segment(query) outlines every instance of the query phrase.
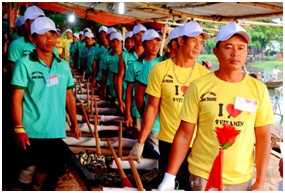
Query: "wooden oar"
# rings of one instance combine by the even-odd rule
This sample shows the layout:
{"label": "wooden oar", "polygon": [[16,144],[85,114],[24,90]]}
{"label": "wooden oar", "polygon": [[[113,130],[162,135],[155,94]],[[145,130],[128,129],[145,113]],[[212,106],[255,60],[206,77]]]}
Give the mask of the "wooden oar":
{"label": "wooden oar", "polygon": [[122,185],[122,187],[133,187],[133,186],[127,177],[120,163],[120,161],[119,161],[115,151],[111,143],[109,138],[107,138],[107,142],[110,150],[112,154],[112,156],[113,156],[118,169],[120,177],[121,177]]}

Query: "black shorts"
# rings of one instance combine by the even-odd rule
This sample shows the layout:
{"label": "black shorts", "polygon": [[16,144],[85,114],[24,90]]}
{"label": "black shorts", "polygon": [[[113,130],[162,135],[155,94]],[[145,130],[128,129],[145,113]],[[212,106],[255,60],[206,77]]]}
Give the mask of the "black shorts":
{"label": "black shorts", "polygon": [[67,160],[68,154],[68,147],[65,142],[61,139],[40,139],[30,138],[30,145],[29,147],[28,145],[26,150],[20,149],[19,152],[19,169],[22,170],[27,169],[30,165],[35,165],[37,169],[37,171],[42,171],[47,173],[48,174],[59,176],[65,173],[65,164]]}

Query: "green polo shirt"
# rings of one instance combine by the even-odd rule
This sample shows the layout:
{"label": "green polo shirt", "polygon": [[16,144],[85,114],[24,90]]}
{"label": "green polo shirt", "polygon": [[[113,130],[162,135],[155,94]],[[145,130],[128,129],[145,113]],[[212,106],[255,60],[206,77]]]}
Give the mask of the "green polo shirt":
{"label": "green polo shirt", "polygon": [[93,63],[95,58],[96,46],[97,48],[96,44],[94,44],[90,47],[86,46],[83,50],[82,55],[84,55],[84,59],[86,67],[86,75],[92,75],[93,67]]}
{"label": "green polo shirt", "polygon": [[[143,65],[140,73],[137,78],[137,82],[138,82],[146,86],[147,86],[148,80],[148,76],[150,71],[155,64],[162,61],[162,57],[158,57],[149,61],[144,65]],[[154,125],[152,129],[152,131],[154,131],[158,132],[160,130],[160,126],[159,115],[157,115],[156,118]],[[146,93],[144,100],[146,105],[148,101],[147,95]]]}
{"label": "green polo shirt", "polygon": [[[66,138],[66,93],[68,89],[74,88],[74,81],[67,61],[61,59],[53,54],[54,58],[50,69],[42,60],[40,60],[35,52],[32,53],[23,57],[14,64],[13,71],[13,75],[11,83],[12,87],[25,90],[23,101],[23,113],[22,122],[29,137],[30,138]],[[56,82],[56,75],[58,83],[53,85],[48,85],[48,78]]]}
{"label": "green polo shirt", "polygon": [[118,65],[119,60],[119,56],[115,55],[112,51],[111,53],[107,55],[103,58],[102,58],[101,62],[102,66],[102,71],[107,71],[107,82],[106,84],[108,85],[109,89],[110,96],[115,98],[117,97],[116,95],[114,83],[114,77],[112,72],[114,68],[116,68]]}
{"label": "green polo shirt", "polygon": [[100,81],[102,78],[102,62],[101,62],[103,58],[111,52],[111,48],[108,46],[106,49],[103,45],[99,45],[96,50],[95,55],[95,60],[98,61],[99,61],[99,70],[97,75],[96,80]]}
{"label": "green polo shirt", "polygon": [[[31,53],[35,49],[35,45],[27,39],[29,38],[25,36],[22,36],[15,40],[9,45],[8,52],[8,61],[10,61],[14,63],[19,59],[25,55],[27,55]],[[53,52],[58,56],[58,53],[56,48],[55,47]]]}
{"label": "green polo shirt", "polygon": [[78,68],[82,68],[84,66],[83,62],[85,62],[81,59],[83,58],[82,54],[83,50],[85,47],[86,46],[83,40],[79,40],[78,43],[77,41],[74,47],[75,54],[78,54]]}

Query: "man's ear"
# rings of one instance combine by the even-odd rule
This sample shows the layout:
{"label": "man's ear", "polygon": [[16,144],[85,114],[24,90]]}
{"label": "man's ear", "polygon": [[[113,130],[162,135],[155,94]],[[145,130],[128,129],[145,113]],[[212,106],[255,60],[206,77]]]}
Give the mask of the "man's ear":
{"label": "man's ear", "polygon": [[216,47],[213,48],[213,53],[214,53],[216,57],[218,53],[218,48]]}
{"label": "man's ear", "polygon": [[178,49],[178,42],[176,41],[172,41],[171,44],[172,48],[174,49]]}
{"label": "man's ear", "polygon": [[36,38],[35,40],[36,36],[37,35],[33,35],[31,37],[30,35],[30,40],[35,46],[36,44]]}
{"label": "man's ear", "polygon": [[180,46],[184,44],[184,40],[180,35],[178,38],[178,45]]}

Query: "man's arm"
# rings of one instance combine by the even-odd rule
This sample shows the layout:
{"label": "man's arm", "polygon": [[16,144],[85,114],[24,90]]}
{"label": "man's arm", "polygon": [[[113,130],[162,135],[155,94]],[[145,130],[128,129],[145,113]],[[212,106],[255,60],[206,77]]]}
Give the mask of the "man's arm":
{"label": "man's arm", "polygon": [[21,146],[25,151],[28,144],[29,146],[30,144],[30,142],[28,136],[22,123],[23,112],[23,108],[22,103],[25,90],[18,89],[14,89],[13,91],[12,98],[12,113],[14,124],[15,139],[19,146]]}
{"label": "man's arm", "polygon": [[96,86],[96,80],[98,72],[98,70],[99,66],[96,64],[99,64],[97,60],[95,60],[93,61],[92,70],[92,80],[91,87],[95,88]]}
{"label": "man's arm", "polygon": [[12,95],[12,114],[14,123],[14,127],[19,126],[23,126],[22,123],[22,117],[23,113],[22,102],[25,90],[19,89],[14,89]]}
{"label": "man's arm", "polygon": [[264,190],[264,185],[266,177],[266,172],[270,156],[271,148],[271,140],[270,129],[270,125],[265,125],[267,126],[255,127],[255,134],[256,146],[255,151],[256,171],[256,180],[254,184],[252,185],[251,190]]}
{"label": "man's arm", "polygon": [[66,104],[67,112],[69,116],[71,122],[71,126],[72,136],[74,136],[76,139],[80,139],[81,135],[81,131],[78,127],[76,115],[76,104],[75,99],[72,92],[72,89],[68,89],[66,95]]}
{"label": "man's arm", "polygon": [[186,122],[182,120],[176,133],[172,144],[167,171],[167,173],[168,173],[172,175],[176,175],[189,149],[190,143],[192,139],[196,124],[192,123]]}
{"label": "man's arm", "polygon": [[146,89],[146,86],[138,82],[136,88],[135,97],[134,95],[136,105],[139,112],[141,116],[143,116],[144,110],[144,104],[145,106],[144,97]]}
{"label": "man's arm", "polygon": [[123,83],[125,74],[125,66],[122,54],[120,54],[119,57],[118,71],[117,80],[117,85],[116,89],[118,101],[120,105],[121,110],[123,113],[125,106],[125,105],[122,98],[123,87]]}
{"label": "man's arm", "polygon": [[144,113],[143,118],[141,130],[138,141],[139,144],[144,144],[148,136],[151,131],[155,121],[157,115],[159,111],[160,100],[161,99],[150,95],[148,97],[148,103],[146,107],[146,109]]}
{"label": "man's arm", "polygon": [[126,107],[125,112],[125,120],[127,123],[127,127],[132,126],[134,125],[131,123],[133,123],[131,115],[131,111],[132,101],[133,95],[132,97],[133,91],[134,83],[127,82],[129,83],[127,83],[126,96],[125,103]]}

